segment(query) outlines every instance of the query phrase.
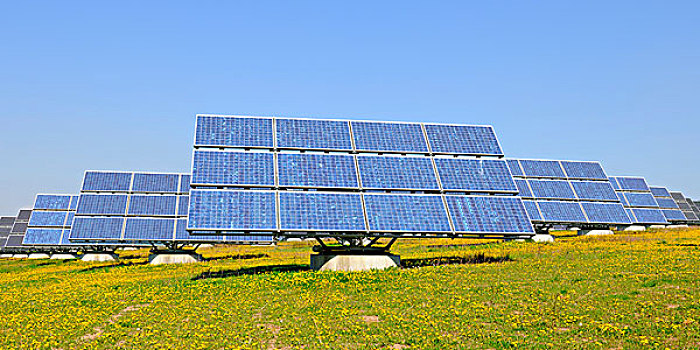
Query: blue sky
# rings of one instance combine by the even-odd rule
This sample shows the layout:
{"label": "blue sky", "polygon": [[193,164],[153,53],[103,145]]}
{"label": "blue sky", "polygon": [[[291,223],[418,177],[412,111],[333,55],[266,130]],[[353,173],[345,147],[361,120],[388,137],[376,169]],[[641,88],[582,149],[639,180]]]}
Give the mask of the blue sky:
{"label": "blue sky", "polygon": [[0,156],[0,215],[14,215],[20,207],[31,206],[36,193],[77,193],[85,169],[189,171],[195,113],[241,114],[493,124],[508,157],[601,160],[609,175],[642,175],[652,184],[663,185],[700,199],[700,158],[697,151],[700,128],[700,2],[591,1],[587,2],[355,2],[111,2],[5,2],[0,12]]}

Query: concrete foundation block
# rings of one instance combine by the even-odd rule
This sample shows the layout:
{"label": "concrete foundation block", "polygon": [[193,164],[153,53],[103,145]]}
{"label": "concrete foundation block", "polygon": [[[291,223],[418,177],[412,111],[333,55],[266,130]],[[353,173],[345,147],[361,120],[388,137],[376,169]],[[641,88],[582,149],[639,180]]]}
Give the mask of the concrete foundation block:
{"label": "concrete foundation block", "polygon": [[315,254],[311,256],[311,267],[313,270],[326,271],[366,271],[374,269],[380,270],[392,267],[396,267],[400,266],[400,256],[388,254],[384,255],[379,254],[375,255],[353,255],[325,254]]}
{"label": "concrete foundation block", "polygon": [[170,252],[166,253],[153,253],[149,255],[149,264],[153,265],[170,264],[179,264],[196,263],[202,261],[202,256],[199,254],[191,252],[183,253],[175,253]]}
{"label": "concrete foundation block", "polygon": [[71,253],[56,253],[52,255],[51,255],[50,259],[53,260],[65,260],[76,259],[76,255]]}
{"label": "concrete foundation block", "polygon": [[24,259],[28,258],[29,255],[27,254],[23,254],[19,253],[21,254],[14,254],[13,257],[15,259]]}
{"label": "concrete foundation block", "polygon": [[631,225],[624,228],[623,231],[646,231],[646,227],[641,225]]}
{"label": "concrete foundation block", "polygon": [[27,258],[30,259],[50,259],[50,255],[49,255],[45,253],[30,253]]}
{"label": "concrete foundation block", "polygon": [[90,262],[99,262],[114,261],[118,261],[120,257],[116,254],[112,253],[99,252],[101,253],[86,253],[82,256],[81,261]]}
{"label": "concrete foundation block", "polygon": [[[688,228],[689,226],[685,224],[681,224],[677,225],[672,225],[666,226],[666,228],[671,229]],[[2,257],[1,255],[0,257]]]}
{"label": "concrete foundation block", "polygon": [[0,254],[0,258],[12,258],[13,256],[13,254]]}
{"label": "concrete foundation block", "polygon": [[546,243],[554,242],[555,240],[553,236],[549,234],[536,234],[529,239],[533,241],[533,242]]}
{"label": "concrete foundation block", "polygon": [[609,235],[613,235],[614,233],[613,231],[609,230],[583,230],[579,231],[578,235],[583,236],[596,236]]}
{"label": "concrete foundation block", "polygon": [[666,225],[650,225],[649,229],[662,229],[666,228]]}

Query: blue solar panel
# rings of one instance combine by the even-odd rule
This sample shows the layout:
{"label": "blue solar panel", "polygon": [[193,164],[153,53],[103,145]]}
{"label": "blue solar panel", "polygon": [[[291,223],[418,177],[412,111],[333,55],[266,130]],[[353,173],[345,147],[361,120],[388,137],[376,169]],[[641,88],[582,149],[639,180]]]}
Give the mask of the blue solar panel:
{"label": "blue solar panel", "polygon": [[586,223],[587,221],[585,216],[579,204],[574,202],[544,201],[538,201],[537,203],[544,220],[548,222],[575,223]]}
{"label": "blue solar panel", "polygon": [[189,203],[189,196],[179,196],[178,199],[179,203],[178,204],[178,208],[177,215],[180,216],[186,216],[188,215]]}
{"label": "blue solar panel", "polygon": [[59,245],[74,245],[78,243],[72,242],[69,240],[70,234],[70,229],[63,229]]}
{"label": "blue solar panel", "polygon": [[76,213],[86,215],[123,215],[126,213],[127,195],[114,195],[92,194],[81,194],[78,206]]}
{"label": "blue solar panel", "polygon": [[364,197],[368,221],[371,231],[382,232],[400,231],[415,232],[451,232],[448,217],[441,196],[437,195],[399,195],[365,194]]}
{"label": "blue solar panel", "polygon": [[527,215],[524,206],[519,198],[511,197],[501,197],[493,196],[489,197],[481,196],[446,196],[447,203],[449,208],[456,232],[497,233],[523,233],[534,232],[531,223],[530,219]]}
{"label": "blue solar panel", "polygon": [[285,230],[337,231],[366,231],[362,205],[361,194],[337,194],[302,192],[281,192],[279,196],[280,206],[280,229]]}
{"label": "blue solar panel", "polygon": [[642,191],[648,192],[650,190],[646,183],[646,182],[643,178],[629,177],[616,177],[616,178],[621,190]]}
{"label": "blue solar panel", "polygon": [[70,227],[74,218],[75,214],[75,212],[71,211],[73,212],[68,212],[68,213],[64,227]]}
{"label": "blue solar panel", "polygon": [[682,211],[678,210],[664,209],[662,209],[662,212],[667,221],[684,221],[687,219],[686,218]]}
{"label": "blue solar panel", "polygon": [[128,215],[141,216],[175,216],[176,214],[177,196],[173,195],[131,195],[129,202]]}
{"label": "blue solar panel", "polygon": [[534,201],[530,201],[524,200],[523,203],[526,209],[527,213],[531,220],[532,221],[542,221],[542,217],[540,213],[536,203]]}
{"label": "blue solar panel", "polygon": [[190,204],[188,228],[197,230],[276,230],[275,193],[265,191],[226,191],[190,190]]}
{"label": "blue solar panel", "polygon": [[282,148],[307,149],[352,150],[352,143],[348,121],[326,120],[278,119],[275,120],[276,126],[277,147]]}
{"label": "blue solar panel", "polygon": [[404,189],[427,190],[435,190],[439,189],[431,159],[427,157],[407,157],[401,156],[397,157],[379,156],[358,156],[357,158],[362,185],[363,189]]}
{"label": "blue solar panel", "polygon": [[550,199],[576,199],[575,195],[568,182],[563,180],[528,180],[530,187],[535,198]]}
{"label": "blue solar panel", "polygon": [[33,211],[29,222],[29,226],[42,227],[62,227],[64,226],[67,213],[66,211]]}
{"label": "blue solar panel", "polygon": [[172,240],[173,238],[175,226],[175,219],[153,218],[128,218],[126,221],[126,226],[124,236],[125,239],[134,240]]}
{"label": "blue solar panel", "polygon": [[522,166],[525,176],[532,177],[544,177],[565,178],[566,176],[560,165],[558,161],[538,160],[519,160],[521,166]]}
{"label": "blue solar panel", "polygon": [[649,193],[632,193],[626,192],[624,195],[630,207],[658,207],[657,203],[653,196]]}
{"label": "blue solar panel", "polygon": [[625,210],[627,214],[631,221],[635,223],[637,222],[635,217],[634,214],[631,209],[627,209],[627,207]]}
{"label": "blue solar panel", "polygon": [[34,206],[35,210],[39,209],[52,210],[68,210],[70,206],[71,196],[69,195],[37,195]]}
{"label": "blue solar panel", "polygon": [[586,200],[615,201],[619,200],[617,194],[609,182],[576,181],[570,181],[571,184],[575,192],[579,199]]}
{"label": "blue solar panel", "polygon": [[661,187],[650,187],[651,193],[652,191],[653,196],[658,197],[671,197],[671,195],[669,191],[665,188]]}
{"label": "blue solar panel", "polygon": [[129,191],[132,179],[132,173],[118,172],[105,172],[87,171],[85,175],[82,188],[82,191],[110,191],[114,192]]}
{"label": "blue solar panel", "polygon": [[225,152],[211,151],[195,151],[193,166],[192,182],[198,184],[242,186],[274,186],[274,157],[272,153]]}
{"label": "blue solar panel", "polygon": [[629,224],[631,222],[622,204],[616,203],[606,203],[582,202],[581,205],[588,218],[588,223],[624,223]]}
{"label": "blue solar panel", "polygon": [[526,180],[519,179],[515,179],[515,182],[518,189],[518,194],[520,197],[529,198],[534,198],[533,194],[528,185]]}
{"label": "blue solar panel", "polygon": [[428,153],[428,148],[420,124],[379,122],[365,122],[353,121],[351,123],[356,149],[360,151],[389,152],[418,153]]}
{"label": "blue solar panel", "polygon": [[524,176],[522,169],[519,164],[518,160],[513,159],[509,159],[508,161],[507,159],[507,163],[511,172],[513,176]]}
{"label": "blue solar panel", "polygon": [[616,178],[614,177],[609,177],[609,182],[610,180],[611,184],[615,190],[620,190],[620,187],[618,183]]}
{"label": "blue solar panel", "polygon": [[665,217],[660,209],[640,209],[634,208],[630,210],[632,210],[636,219],[636,223],[649,224],[664,224],[668,223],[665,218]]}
{"label": "blue solar panel", "polygon": [[179,191],[181,193],[189,193],[190,187],[191,175],[182,175],[181,178],[180,182]]}
{"label": "blue solar panel", "polygon": [[436,158],[435,162],[443,189],[448,190],[497,192],[510,192],[514,193],[518,191],[505,161],[499,160],[465,159],[449,158]]}
{"label": "blue solar panel", "polygon": [[606,180],[608,179],[600,163],[596,162],[565,161],[561,161],[561,164],[565,171],[568,178],[581,179]]}
{"label": "blue solar panel", "polygon": [[618,192],[616,193],[619,200],[625,207],[629,206],[629,204],[624,196],[622,192]]}
{"label": "blue solar panel", "polygon": [[120,239],[125,218],[121,217],[76,217],[71,228],[70,239],[93,239],[116,240]]}
{"label": "blue solar panel", "polygon": [[135,173],[133,179],[133,184],[132,191],[135,192],[164,193],[174,193],[178,192],[180,174],[165,174],[143,173]]}
{"label": "blue solar panel", "polygon": [[[187,219],[177,219],[176,226],[175,241],[190,241],[213,242],[223,242],[227,239],[223,236],[219,235],[190,235],[186,230],[187,223]],[[258,239],[258,236],[241,236],[251,239]]]}
{"label": "blue solar panel", "polygon": [[22,245],[59,245],[61,240],[62,229],[33,228],[28,228],[25,234]]}
{"label": "blue solar panel", "polygon": [[659,207],[663,209],[679,209],[679,207],[676,203],[672,198],[655,198],[656,201]]}
{"label": "blue solar panel", "polygon": [[75,210],[77,209],[78,199],[79,201],[79,196],[75,195],[77,196],[71,196],[70,205],[69,210]]}
{"label": "blue solar panel", "polygon": [[273,148],[273,141],[272,118],[231,117],[197,116],[197,120],[195,140],[195,145],[202,146],[221,146],[251,148],[258,147]]}
{"label": "blue solar panel", "polygon": [[426,133],[433,153],[463,154],[476,155],[501,155],[503,154],[494,131],[492,127],[488,126],[439,125],[437,124],[425,124]]}
{"label": "blue solar panel", "polygon": [[279,153],[278,160],[279,186],[284,187],[319,188],[359,188],[357,180],[357,174],[354,157],[349,155],[307,154],[309,153],[299,154]]}

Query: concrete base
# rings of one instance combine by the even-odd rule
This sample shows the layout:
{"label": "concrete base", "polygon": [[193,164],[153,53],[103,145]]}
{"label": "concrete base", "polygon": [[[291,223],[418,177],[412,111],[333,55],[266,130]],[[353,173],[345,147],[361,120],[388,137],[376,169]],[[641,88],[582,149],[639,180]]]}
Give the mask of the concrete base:
{"label": "concrete base", "polygon": [[536,242],[545,243],[554,242],[555,240],[553,236],[549,234],[536,234],[530,238],[531,241]]}
{"label": "concrete base", "polygon": [[349,255],[327,254],[313,254],[311,257],[311,269],[322,271],[366,271],[374,269],[380,270],[392,267],[396,267],[400,266],[400,257],[397,255]]}
{"label": "concrete base", "polygon": [[50,255],[49,255],[45,253],[32,253],[28,255],[28,259],[50,259]]}
{"label": "concrete base", "polygon": [[[666,228],[671,229],[687,228],[690,226],[683,224],[681,225],[672,225],[666,226]],[[1,255],[0,257],[2,257]]]}
{"label": "concrete base", "polygon": [[13,256],[13,254],[0,254],[0,258],[12,258]]}
{"label": "concrete base", "polygon": [[650,225],[649,229],[662,229],[666,228],[666,225]]}
{"label": "concrete base", "polygon": [[623,231],[646,231],[646,227],[641,225],[632,225],[624,228]]}
{"label": "concrete base", "polygon": [[56,253],[52,255],[51,255],[50,259],[53,260],[65,260],[76,259],[76,255],[75,254],[67,253]]}
{"label": "concrete base", "polygon": [[196,263],[202,261],[202,255],[193,252],[179,253],[175,253],[169,252],[167,253],[154,253],[149,255],[149,264],[153,265],[168,264],[179,264]]}
{"label": "concrete base", "polygon": [[115,261],[119,260],[119,256],[117,254],[111,253],[85,253],[81,259],[81,261],[90,262],[96,262]]}
{"label": "concrete base", "polygon": [[614,233],[613,231],[609,230],[580,230],[577,235],[584,236],[594,236],[609,235],[613,235]]}
{"label": "concrete base", "polygon": [[13,257],[15,259],[24,259],[28,258],[28,254],[14,254]]}

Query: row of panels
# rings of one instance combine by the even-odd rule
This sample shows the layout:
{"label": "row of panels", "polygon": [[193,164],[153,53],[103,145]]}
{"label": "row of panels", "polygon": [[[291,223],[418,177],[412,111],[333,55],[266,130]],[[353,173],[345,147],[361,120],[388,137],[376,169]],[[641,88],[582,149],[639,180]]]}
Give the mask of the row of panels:
{"label": "row of panels", "polygon": [[546,160],[512,159],[507,159],[512,175],[517,177],[540,178],[572,179],[585,180],[607,180],[607,176],[599,162],[587,161],[568,161]]}
{"label": "row of panels", "polygon": [[533,201],[525,200],[524,203],[527,209],[529,215],[533,222],[537,223],[596,224],[613,224],[628,225],[633,223],[646,224],[668,224],[663,212],[658,209],[643,209],[639,208],[631,209],[627,209],[618,203],[576,202],[550,201]]}
{"label": "row of panels", "polygon": [[198,115],[195,136],[195,147],[222,147],[315,150],[332,150],[353,152],[443,154],[486,155],[502,156],[502,151],[492,127],[485,126],[358,121],[250,117]]}
{"label": "row of panels", "polygon": [[616,176],[614,176],[609,178],[609,180],[613,186],[615,190],[620,191],[629,191],[648,192],[652,192],[646,181],[643,177]]}
{"label": "row of panels", "polygon": [[392,190],[487,192],[501,192],[516,194],[517,190],[505,161],[494,159],[480,159],[392,156],[347,155],[331,154],[293,153],[267,153],[212,151],[198,150],[194,152],[192,186],[264,187],[269,188],[294,188]]}
{"label": "row of panels", "polygon": [[87,171],[84,176],[81,192],[123,192],[146,193],[188,193],[190,185],[190,174],[151,173],[129,172],[105,171]]}
{"label": "row of panels", "polygon": [[189,196],[185,195],[158,195],[116,194],[81,194],[76,213],[79,216],[110,215],[133,216],[176,217],[182,217],[187,216],[189,203]]}
{"label": "row of panels", "polygon": [[528,180],[515,178],[515,181],[520,197],[530,199],[557,199],[599,201],[610,201],[615,202],[619,201],[617,194],[609,182],[601,181],[554,180],[540,180],[530,179]]}
{"label": "row of panels", "polygon": [[290,191],[243,191],[197,190],[193,189],[190,194],[189,231],[196,232],[215,230],[222,232],[271,232],[299,232],[436,233],[458,234],[463,233],[532,234],[533,229],[520,198],[501,196],[421,195],[398,194],[338,193]]}

